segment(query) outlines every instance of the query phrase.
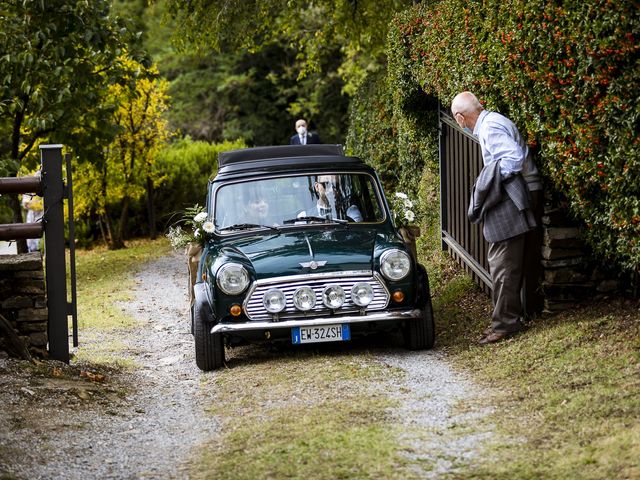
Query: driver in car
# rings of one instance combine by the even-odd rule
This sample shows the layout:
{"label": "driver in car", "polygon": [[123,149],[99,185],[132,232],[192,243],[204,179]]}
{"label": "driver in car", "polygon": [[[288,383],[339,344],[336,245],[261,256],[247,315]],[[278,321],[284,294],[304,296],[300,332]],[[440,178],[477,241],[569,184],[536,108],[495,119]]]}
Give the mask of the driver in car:
{"label": "driver in car", "polygon": [[245,207],[246,221],[247,223],[259,225],[271,225],[276,226],[278,225],[273,214],[270,211],[270,206],[265,195],[261,194],[255,190],[250,190],[247,195],[248,200]]}

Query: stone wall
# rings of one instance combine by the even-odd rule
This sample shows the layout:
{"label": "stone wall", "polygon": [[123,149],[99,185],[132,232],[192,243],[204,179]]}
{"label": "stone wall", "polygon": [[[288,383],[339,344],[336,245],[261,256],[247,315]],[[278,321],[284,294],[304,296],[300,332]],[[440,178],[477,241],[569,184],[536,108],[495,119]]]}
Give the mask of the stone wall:
{"label": "stone wall", "polygon": [[621,287],[617,271],[607,272],[601,264],[593,256],[590,249],[581,239],[581,227],[570,219],[562,207],[551,207],[547,205],[543,219],[543,229],[544,233],[542,251],[542,262],[544,270],[544,277],[542,283],[545,298],[544,307],[547,312],[555,312],[576,306],[580,301],[589,298],[594,298],[618,291]]}
{"label": "stone wall", "polygon": [[[47,308],[42,256],[40,252],[15,255],[0,255],[0,312],[13,326],[18,334],[27,344],[31,353],[41,357],[46,356],[48,339],[47,332],[47,326],[48,312]],[[0,337],[0,350],[6,350],[7,343],[5,338]]]}

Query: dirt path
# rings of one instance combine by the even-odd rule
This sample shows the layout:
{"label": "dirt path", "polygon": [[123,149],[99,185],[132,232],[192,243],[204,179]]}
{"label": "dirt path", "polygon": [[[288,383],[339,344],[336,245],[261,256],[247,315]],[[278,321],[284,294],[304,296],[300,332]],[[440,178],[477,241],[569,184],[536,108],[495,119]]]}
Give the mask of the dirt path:
{"label": "dirt path", "polygon": [[[49,479],[128,478],[187,478],[187,468],[194,448],[217,437],[217,421],[205,411],[211,404],[213,393],[202,387],[202,380],[217,373],[202,373],[195,367],[192,338],[190,334],[185,289],[184,257],[173,255],[148,264],[137,277],[132,301],[122,307],[141,322],[135,330],[84,335],[83,342],[115,343],[136,366],[127,373],[115,372],[104,381],[82,372],[82,365],[61,366],[49,361],[33,370],[13,360],[0,357],[0,401],[7,406],[0,414],[0,478]],[[397,367],[405,372],[382,387],[401,401],[402,408],[394,414],[402,428],[406,455],[419,465],[425,461],[429,466],[420,476],[433,478],[473,459],[491,433],[489,426],[478,427],[488,411],[476,408],[462,411],[456,405],[482,393],[470,382],[453,371],[441,354],[434,352],[408,352],[398,349],[377,349],[373,360]],[[51,368],[58,369],[52,377]]]}

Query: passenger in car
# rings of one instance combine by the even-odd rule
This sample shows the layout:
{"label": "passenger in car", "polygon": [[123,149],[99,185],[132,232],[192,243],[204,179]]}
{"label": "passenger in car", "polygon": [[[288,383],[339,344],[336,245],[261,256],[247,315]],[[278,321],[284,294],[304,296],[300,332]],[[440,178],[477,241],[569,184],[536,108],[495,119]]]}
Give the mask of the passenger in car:
{"label": "passenger in car", "polygon": [[[330,216],[337,212],[338,218],[348,217],[345,219],[355,222],[362,222],[363,218],[359,208],[355,203],[349,201],[349,199],[345,199],[339,188],[339,180],[337,175],[319,175],[315,184],[315,189],[318,195],[317,208],[318,215],[324,217]],[[347,203],[350,206],[346,207]]]}

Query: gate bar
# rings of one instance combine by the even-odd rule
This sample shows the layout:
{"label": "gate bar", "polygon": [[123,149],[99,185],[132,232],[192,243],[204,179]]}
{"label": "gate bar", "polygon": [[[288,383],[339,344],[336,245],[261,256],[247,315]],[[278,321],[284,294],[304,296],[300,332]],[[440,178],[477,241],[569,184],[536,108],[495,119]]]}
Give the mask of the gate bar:
{"label": "gate bar", "polygon": [[73,346],[78,347],[79,343],[78,336],[77,301],[76,276],[75,253],[75,226],[74,219],[73,192],[71,156],[68,152],[65,156],[67,183],[67,191],[68,211],[69,233],[70,270],[71,292],[71,301],[69,305],[69,313],[72,317]]}
{"label": "gate bar", "polygon": [[42,168],[44,208],[43,220],[46,224],[45,244],[46,260],[46,280],[48,315],[48,325],[49,351],[51,358],[69,363],[68,322],[66,284],[66,268],[64,230],[64,210],[63,206],[64,188],[62,177],[62,145],[40,145]]}

